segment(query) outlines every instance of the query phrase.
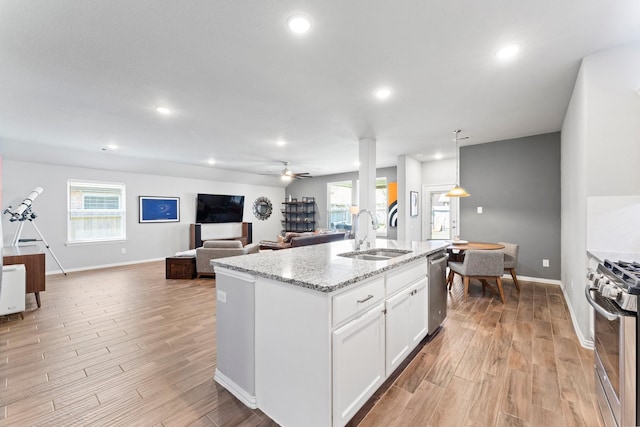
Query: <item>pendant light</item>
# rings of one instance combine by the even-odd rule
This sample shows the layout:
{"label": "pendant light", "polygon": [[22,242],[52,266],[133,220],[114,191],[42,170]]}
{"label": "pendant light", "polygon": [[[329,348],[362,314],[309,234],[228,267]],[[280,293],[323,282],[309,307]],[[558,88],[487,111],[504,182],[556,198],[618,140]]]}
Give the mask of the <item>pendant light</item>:
{"label": "pendant light", "polygon": [[[456,183],[454,187],[445,195],[448,197],[467,197],[471,195],[465,191],[463,188],[459,186],[458,182],[459,178],[459,139],[458,135],[462,130],[454,130],[454,140],[456,144]],[[461,139],[468,139],[468,137],[460,138]]]}

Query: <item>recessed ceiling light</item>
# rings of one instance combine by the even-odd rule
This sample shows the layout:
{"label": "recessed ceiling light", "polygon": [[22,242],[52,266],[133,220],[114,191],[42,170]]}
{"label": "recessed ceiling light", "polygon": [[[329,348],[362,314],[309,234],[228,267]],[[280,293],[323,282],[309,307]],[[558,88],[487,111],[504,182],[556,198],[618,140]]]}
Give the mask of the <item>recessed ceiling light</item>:
{"label": "recessed ceiling light", "polygon": [[286,145],[286,141],[282,140],[278,140],[276,143],[277,145],[281,147]]}
{"label": "recessed ceiling light", "polygon": [[160,106],[158,106],[157,105],[156,110],[159,114],[166,115],[170,115],[172,112],[169,108]]}
{"label": "recessed ceiling light", "polygon": [[311,27],[311,19],[307,16],[301,14],[297,14],[289,17],[287,21],[287,24],[290,30],[296,33],[301,34],[307,33]]}
{"label": "recessed ceiling light", "polygon": [[508,60],[514,58],[518,53],[520,49],[520,45],[515,43],[504,46],[497,51],[496,52],[496,57],[501,60]]}
{"label": "recessed ceiling light", "polygon": [[386,87],[384,87],[375,90],[374,94],[378,99],[383,100],[384,100],[390,97],[391,93],[391,89]]}
{"label": "recessed ceiling light", "polygon": [[361,163],[359,161],[355,161],[357,162],[354,162],[354,166],[356,167],[360,167]]}
{"label": "recessed ceiling light", "polygon": [[437,160],[441,160],[443,158],[443,154],[441,153],[436,153],[434,157]]}
{"label": "recessed ceiling light", "polygon": [[211,158],[212,159],[210,159],[206,162],[210,165],[214,165],[216,162],[215,160]]}

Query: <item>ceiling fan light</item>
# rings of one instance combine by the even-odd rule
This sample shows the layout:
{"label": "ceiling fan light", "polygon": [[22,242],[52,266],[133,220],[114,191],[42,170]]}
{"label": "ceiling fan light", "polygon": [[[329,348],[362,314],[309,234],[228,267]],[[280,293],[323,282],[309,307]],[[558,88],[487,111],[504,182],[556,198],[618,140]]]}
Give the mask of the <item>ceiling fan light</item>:
{"label": "ceiling fan light", "polygon": [[446,195],[446,197],[467,197],[471,195],[463,188],[456,184],[455,187],[450,190]]}
{"label": "ceiling fan light", "polygon": [[290,175],[284,174],[281,177],[282,181],[289,181],[293,178]]}

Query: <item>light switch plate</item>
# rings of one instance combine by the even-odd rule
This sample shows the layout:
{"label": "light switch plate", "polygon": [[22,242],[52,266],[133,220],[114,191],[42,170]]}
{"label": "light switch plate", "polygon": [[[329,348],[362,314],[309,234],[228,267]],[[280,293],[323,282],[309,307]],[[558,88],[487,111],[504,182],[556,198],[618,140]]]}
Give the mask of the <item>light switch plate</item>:
{"label": "light switch plate", "polygon": [[547,259],[543,259],[542,262],[542,266],[545,267],[549,267],[549,260]]}
{"label": "light switch plate", "polygon": [[477,212],[478,214],[482,214],[483,212],[483,207],[479,206],[478,208],[477,206]]}

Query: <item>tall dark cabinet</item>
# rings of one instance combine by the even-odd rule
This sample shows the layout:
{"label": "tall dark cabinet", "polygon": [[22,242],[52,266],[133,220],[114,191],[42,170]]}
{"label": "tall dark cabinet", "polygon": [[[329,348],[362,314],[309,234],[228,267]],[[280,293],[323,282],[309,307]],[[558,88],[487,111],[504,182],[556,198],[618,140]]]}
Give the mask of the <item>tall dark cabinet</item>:
{"label": "tall dark cabinet", "polygon": [[283,207],[282,210],[283,218],[282,223],[284,232],[302,232],[315,231],[315,201],[313,197],[303,197],[301,202],[296,199],[289,200],[282,203]]}

